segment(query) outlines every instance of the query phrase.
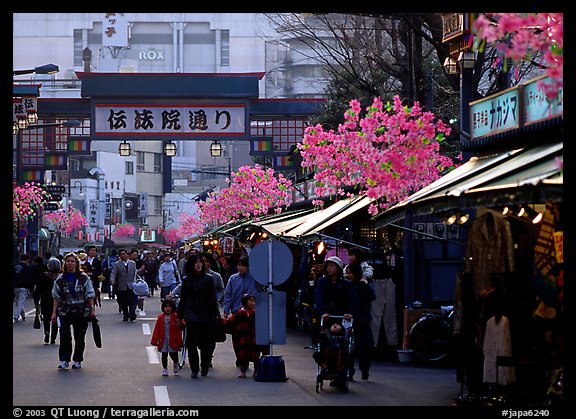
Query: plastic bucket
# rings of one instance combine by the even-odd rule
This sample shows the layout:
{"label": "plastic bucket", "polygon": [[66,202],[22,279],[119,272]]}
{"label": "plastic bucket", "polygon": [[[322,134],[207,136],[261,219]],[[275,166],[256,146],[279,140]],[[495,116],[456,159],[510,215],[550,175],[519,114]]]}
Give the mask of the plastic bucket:
{"label": "plastic bucket", "polygon": [[405,350],[397,350],[398,358],[400,363],[411,363],[413,360],[413,350],[409,349]]}

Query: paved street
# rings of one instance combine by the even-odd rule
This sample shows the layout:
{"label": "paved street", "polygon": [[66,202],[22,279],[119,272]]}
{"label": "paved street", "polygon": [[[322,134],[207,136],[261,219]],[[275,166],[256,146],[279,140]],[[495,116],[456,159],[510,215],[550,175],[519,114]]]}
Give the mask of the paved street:
{"label": "paved street", "polygon": [[134,323],[123,322],[115,300],[104,299],[102,308],[97,309],[103,336],[103,348],[96,348],[89,328],[86,341],[85,361],[81,370],[58,371],[58,345],[44,345],[42,331],[33,329],[33,307],[31,298],[26,301],[27,321],[14,323],[13,328],[13,406],[430,406],[451,406],[461,387],[456,381],[454,369],[402,363],[375,361],[368,381],[351,381],[348,395],[343,393],[325,383],[323,391],[315,392],[315,381],[317,368],[312,356],[312,350],[304,348],[310,342],[308,334],[287,329],[287,345],[273,345],[273,354],[284,358],[287,381],[271,382],[258,382],[251,378],[239,379],[230,337],[225,343],[218,343],[214,358],[214,366],[207,377],[191,380],[189,367],[185,366],[180,376],[162,377],[158,353],[149,344],[150,334],[160,307],[160,300],[156,297],[146,299],[145,310]]}

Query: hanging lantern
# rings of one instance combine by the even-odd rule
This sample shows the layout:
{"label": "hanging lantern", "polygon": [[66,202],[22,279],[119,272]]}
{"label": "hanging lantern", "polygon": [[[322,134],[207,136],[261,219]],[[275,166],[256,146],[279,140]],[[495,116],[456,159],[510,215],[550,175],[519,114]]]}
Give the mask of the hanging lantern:
{"label": "hanging lantern", "polygon": [[82,240],[83,238],[83,233],[82,231],[78,231],[78,240]]}

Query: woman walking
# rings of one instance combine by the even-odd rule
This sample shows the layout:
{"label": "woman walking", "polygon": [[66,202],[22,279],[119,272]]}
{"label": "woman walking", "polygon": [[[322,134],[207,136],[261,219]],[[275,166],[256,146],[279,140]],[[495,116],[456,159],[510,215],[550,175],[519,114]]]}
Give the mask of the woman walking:
{"label": "woman walking", "polygon": [[177,308],[178,320],[184,320],[186,325],[186,342],[192,379],[198,378],[198,371],[203,376],[207,376],[215,347],[215,333],[216,323],[220,315],[214,282],[211,276],[206,273],[204,264],[200,254],[191,254],[185,265],[186,278],[182,282],[180,300]]}
{"label": "woman walking", "polygon": [[[67,253],[64,258],[64,272],[59,275],[53,284],[52,295],[54,300],[51,323],[55,324],[58,318],[60,322],[59,370],[67,370],[72,359],[72,369],[79,369],[83,360],[85,345],[85,337],[88,326],[88,320],[96,317],[94,305],[95,292],[90,279],[87,274],[81,271],[80,261],[76,253]],[[74,340],[74,349],[72,343],[72,328]]]}

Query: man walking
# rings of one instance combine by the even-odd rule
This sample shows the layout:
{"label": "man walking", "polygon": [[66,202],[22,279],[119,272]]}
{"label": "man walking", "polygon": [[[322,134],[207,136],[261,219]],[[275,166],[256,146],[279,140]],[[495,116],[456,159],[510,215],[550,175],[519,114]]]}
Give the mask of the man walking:
{"label": "man walking", "polygon": [[18,321],[21,316],[22,321],[25,321],[25,314],[23,308],[29,290],[31,292],[33,288],[32,268],[29,263],[31,257],[27,254],[22,254],[18,263],[14,265],[13,274],[13,288],[14,302],[16,303],[16,307],[13,312],[13,319],[14,323]]}
{"label": "man walking", "polygon": [[123,321],[127,321],[134,322],[136,319],[137,296],[132,289],[136,274],[136,263],[130,259],[126,249],[119,249],[119,259],[113,266],[110,278],[110,282],[112,286],[117,285],[117,296],[119,304],[123,314]]}

